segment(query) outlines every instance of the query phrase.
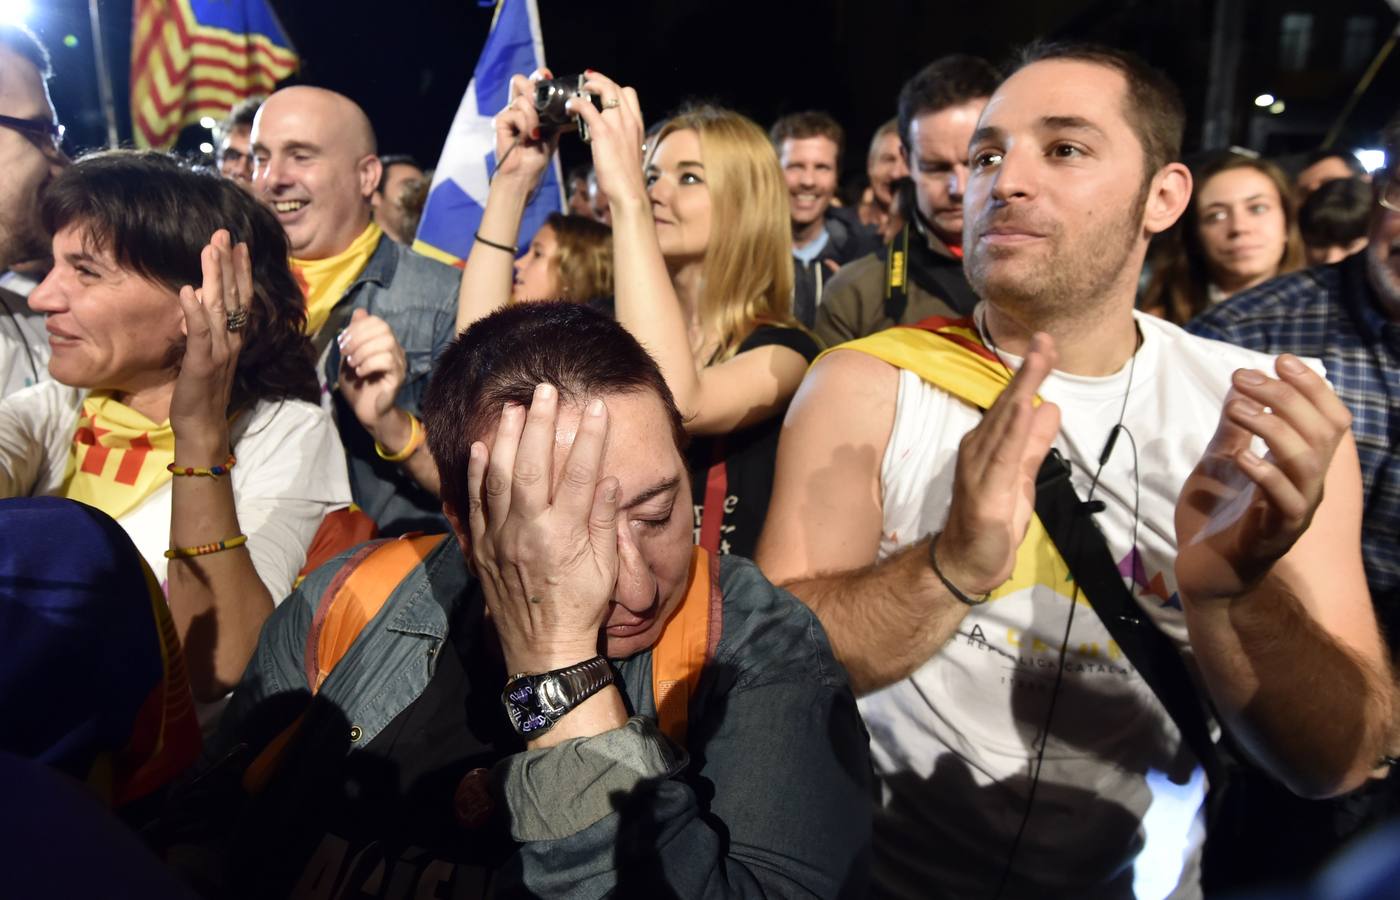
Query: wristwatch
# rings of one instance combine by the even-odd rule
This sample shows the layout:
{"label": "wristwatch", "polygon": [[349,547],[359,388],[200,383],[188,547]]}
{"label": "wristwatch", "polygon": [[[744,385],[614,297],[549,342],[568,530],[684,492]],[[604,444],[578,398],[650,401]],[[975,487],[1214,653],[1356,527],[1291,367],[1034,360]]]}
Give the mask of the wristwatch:
{"label": "wristwatch", "polygon": [[502,694],[502,700],[512,724],[521,736],[530,738],[546,732],[563,716],[595,693],[615,681],[611,665],[604,657],[598,656],[580,664],[539,674],[516,674],[509,679]]}

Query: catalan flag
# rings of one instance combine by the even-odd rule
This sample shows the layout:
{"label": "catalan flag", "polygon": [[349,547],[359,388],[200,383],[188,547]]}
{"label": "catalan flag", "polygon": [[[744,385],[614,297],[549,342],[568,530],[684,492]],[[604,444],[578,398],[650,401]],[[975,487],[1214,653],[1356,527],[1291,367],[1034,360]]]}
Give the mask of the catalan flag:
{"label": "catalan flag", "polygon": [[171,147],[183,127],[205,117],[222,118],[235,103],[251,95],[269,92],[298,68],[298,58],[266,0],[134,0],[131,84],[131,100],[134,136],[139,147]]}

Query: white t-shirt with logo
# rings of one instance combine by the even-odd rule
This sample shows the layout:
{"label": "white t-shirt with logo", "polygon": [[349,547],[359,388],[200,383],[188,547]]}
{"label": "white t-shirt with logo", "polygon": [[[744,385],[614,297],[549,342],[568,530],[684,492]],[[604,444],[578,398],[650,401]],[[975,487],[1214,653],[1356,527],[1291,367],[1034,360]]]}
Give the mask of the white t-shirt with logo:
{"label": "white t-shirt with logo", "polygon": [[[1072,583],[1026,585],[969,612],[950,641],[911,676],[860,700],[883,793],[876,823],[876,894],[900,897],[953,896],[990,897],[995,893],[1027,805],[1035,761],[1052,697],[1057,695],[1030,818],[1015,854],[1006,896],[1125,898],[1197,897],[1205,777],[1167,713]],[[1140,607],[1179,648],[1194,671],[1174,575],[1176,500],[1214,432],[1234,369],[1248,366],[1274,375],[1273,357],[1193,336],[1153,316],[1138,316],[1142,343],[1133,361],[1111,377],[1083,377],[1053,372],[1039,394],[1061,408],[1061,429],[1054,446],[1072,464],[1074,489],[1085,498],[1106,440],[1122,411],[1125,433],[1120,434],[1093,495],[1108,507],[1095,518]],[[882,463],[883,517],[881,559],[941,528],[946,518],[959,440],[982,420],[980,411],[902,370],[894,426]],[[1061,684],[1054,688],[1067,625],[1069,629]],[[1002,354],[1012,370],[1021,360]]]}

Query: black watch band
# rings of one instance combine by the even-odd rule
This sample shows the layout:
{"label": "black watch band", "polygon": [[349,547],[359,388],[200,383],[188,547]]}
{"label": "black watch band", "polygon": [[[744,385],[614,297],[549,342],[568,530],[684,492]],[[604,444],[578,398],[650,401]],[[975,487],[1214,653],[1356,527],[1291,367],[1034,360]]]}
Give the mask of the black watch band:
{"label": "black watch band", "polygon": [[502,700],[513,726],[524,737],[534,737],[548,730],[565,714],[614,681],[613,669],[606,658],[599,656],[576,665],[539,674],[516,674],[508,680],[502,695]]}

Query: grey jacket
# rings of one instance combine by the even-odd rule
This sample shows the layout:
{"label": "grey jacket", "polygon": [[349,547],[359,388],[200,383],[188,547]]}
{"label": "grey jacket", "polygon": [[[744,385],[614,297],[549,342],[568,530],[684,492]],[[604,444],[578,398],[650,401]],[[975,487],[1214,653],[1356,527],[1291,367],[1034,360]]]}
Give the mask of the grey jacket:
{"label": "grey jacket", "polygon": [[[836,663],[816,616],[791,595],[771,585],[751,562],[735,557],[722,557],[720,583],[724,599],[721,639],[690,707],[688,748],[678,749],[655,727],[650,650],[614,662],[632,717],[624,728],[504,758],[491,774],[519,851],[493,880],[495,895],[599,897],[615,893],[682,897],[865,896],[872,811],[868,741],[843,669]],[[323,685],[319,697],[340,707],[351,726],[352,747],[365,745],[425,690],[458,604],[483,601],[454,541],[447,540],[399,585]],[[225,715],[223,736],[238,731],[238,722],[256,706],[287,692],[304,692],[303,648],[319,600],[340,564],[337,560],[314,573],[276,610],[264,629],[250,666]]]}
{"label": "grey jacket", "polygon": [[[350,310],[361,308],[385,320],[406,353],[407,378],[397,398],[399,406],[418,416],[434,362],[455,334],[460,272],[398,244],[384,236],[367,264],[340,301],[347,324]],[[419,486],[399,465],[381,460],[375,452],[373,439],[358,421],[347,403],[335,392],[335,413],[346,452],[353,500],[377,522],[383,535],[396,535],[411,531],[446,531],[447,525],[441,514],[441,502]],[[325,384],[336,385],[341,355],[334,340],[329,340],[322,376]]]}

